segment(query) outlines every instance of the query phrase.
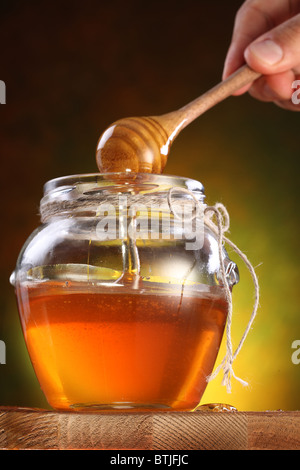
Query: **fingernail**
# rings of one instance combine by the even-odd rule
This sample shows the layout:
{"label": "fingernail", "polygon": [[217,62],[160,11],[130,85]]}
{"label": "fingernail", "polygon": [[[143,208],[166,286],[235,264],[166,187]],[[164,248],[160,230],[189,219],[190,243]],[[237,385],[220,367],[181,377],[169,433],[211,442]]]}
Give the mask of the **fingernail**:
{"label": "fingernail", "polygon": [[256,56],[256,58],[265,63],[269,65],[274,65],[281,61],[283,57],[283,51],[281,47],[273,41],[268,39],[263,41],[252,44],[248,48],[251,53]]}

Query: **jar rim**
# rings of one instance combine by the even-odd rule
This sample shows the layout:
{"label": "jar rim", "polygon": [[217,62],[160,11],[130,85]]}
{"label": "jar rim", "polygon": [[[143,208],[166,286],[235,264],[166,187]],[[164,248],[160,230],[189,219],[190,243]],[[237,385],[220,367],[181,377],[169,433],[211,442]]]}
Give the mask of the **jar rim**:
{"label": "jar rim", "polygon": [[173,187],[181,187],[197,193],[200,196],[204,196],[204,187],[202,183],[196,180],[190,178],[179,176],[163,174],[135,173],[131,172],[121,172],[117,173],[97,173],[75,174],[54,178],[46,182],[43,189],[44,197],[53,192],[60,191],[70,191],[79,187],[77,186],[94,185],[100,189],[114,185],[117,189],[124,190],[131,185],[142,185],[143,192],[147,192],[147,188],[151,191],[166,191]]}

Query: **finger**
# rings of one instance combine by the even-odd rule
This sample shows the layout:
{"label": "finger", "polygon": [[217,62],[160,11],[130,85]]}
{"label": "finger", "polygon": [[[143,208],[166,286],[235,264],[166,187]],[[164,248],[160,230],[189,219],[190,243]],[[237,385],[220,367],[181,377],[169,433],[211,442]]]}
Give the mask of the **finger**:
{"label": "finger", "polygon": [[281,108],[284,109],[293,111],[298,112],[300,111],[300,105],[298,104],[293,103],[291,99],[287,100],[279,100],[275,101],[272,99],[264,98],[262,99],[260,94],[257,94],[253,89],[249,90],[249,94],[253,97],[260,100],[260,101],[267,102],[272,102]]}
{"label": "finger", "polygon": [[[231,43],[226,58],[224,67],[223,78],[228,76],[244,63],[244,52],[247,46],[254,40],[269,30],[292,16],[293,12],[289,7],[289,2],[285,2],[281,0],[274,0],[269,3],[262,3],[261,0],[247,0],[238,11],[236,16]],[[296,10],[295,1],[291,0],[290,3]],[[300,10],[300,1],[297,0],[297,4]]]}
{"label": "finger", "polygon": [[270,31],[261,36],[246,48],[244,56],[249,66],[255,70],[265,75],[284,72],[299,66],[300,58],[299,49],[300,51],[300,13]]}
{"label": "finger", "polygon": [[295,79],[295,74],[290,69],[289,71],[267,76],[264,76],[254,82],[252,86],[249,90],[249,93],[256,98],[265,101],[280,101],[291,100],[292,95],[294,91],[292,85]]}
{"label": "finger", "polygon": [[300,112],[300,75],[296,76],[292,71],[287,71],[289,72],[262,77],[255,82],[249,90],[250,95],[255,98],[265,102],[273,102],[282,108]]}
{"label": "finger", "polygon": [[288,71],[270,75],[265,76],[265,80],[266,84],[265,89],[269,90],[271,95],[273,94],[274,98],[274,102],[276,100],[280,101],[291,100],[294,91],[292,85],[296,78],[295,74],[292,70],[288,70]]}
{"label": "finger", "polygon": [[300,111],[300,106],[298,105],[292,104],[294,103],[290,100],[286,100],[288,101],[276,101],[275,104],[280,107],[287,110],[298,112]]}

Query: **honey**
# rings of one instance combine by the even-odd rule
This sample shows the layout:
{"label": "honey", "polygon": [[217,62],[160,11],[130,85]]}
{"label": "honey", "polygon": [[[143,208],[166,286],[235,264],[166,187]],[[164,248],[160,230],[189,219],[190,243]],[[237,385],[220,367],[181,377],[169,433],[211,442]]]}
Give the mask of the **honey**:
{"label": "honey", "polygon": [[182,411],[193,410],[199,403],[207,384],[206,378],[212,371],[220,345],[226,320],[227,304],[221,288],[217,286],[204,286],[202,294],[195,295],[192,290],[187,289],[184,296],[178,289],[162,293],[146,288],[137,291],[128,289],[123,293],[120,287],[105,288],[98,286],[52,281],[32,284],[28,282],[18,287],[18,297],[23,329],[29,354],[41,386],[51,406],[63,410],[113,410],[140,411],[147,410],[164,411],[177,410]]}

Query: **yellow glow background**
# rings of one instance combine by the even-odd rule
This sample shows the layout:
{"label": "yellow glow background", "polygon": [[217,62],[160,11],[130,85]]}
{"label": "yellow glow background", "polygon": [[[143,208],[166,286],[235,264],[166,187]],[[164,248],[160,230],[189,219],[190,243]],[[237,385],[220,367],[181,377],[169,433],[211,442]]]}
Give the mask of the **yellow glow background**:
{"label": "yellow glow background", "polygon": [[[39,223],[38,207],[43,185],[49,179],[64,175],[97,171],[94,156],[98,136],[109,124],[120,117],[162,114],[183,106],[219,81],[231,35],[235,13],[242,2],[238,1],[133,1],[44,2],[11,0],[0,6],[1,76],[7,86],[7,104],[0,108],[1,199],[2,203],[0,289],[0,339],[6,342],[7,363],[0,366],[0,405],[48,407],[31,367],[21,332],[13,290],[8,281],[23,243]],[[208,203],[223,202],[231,216],[230,237],[247,255],[257,269],[261,290],[260,308],[252,329],[234,365],[235,374],[250,383],[248,388],[233,379],[231,395],[227,394],[221,383],[221,375],[207,387],[202,403],[215,402],[229,403],[241,410],[300,409],[300,366],[292,363],[292,342],[300,337],[298,273],[299,269],[299,217],[298,202],[299,172],[299,114],[282,110],[271,104],[261,103],[246,95],[238,98],[230,98],[200,118],[183,131],[174,144],[165,173],[181,175],[199,180],[204,184]],[[236,348],[250,317],[253,303],[253,285],[249,274],[237,257],[229,250],[230,257],[240,266],[241,281],[234,289],[233,344]],[[224,343],[217,364],[226,352]]]}

